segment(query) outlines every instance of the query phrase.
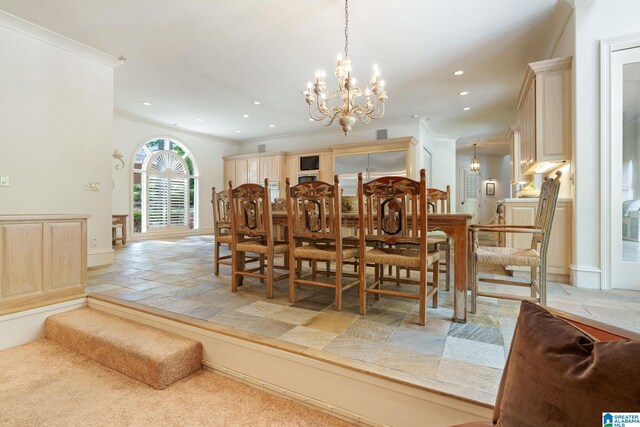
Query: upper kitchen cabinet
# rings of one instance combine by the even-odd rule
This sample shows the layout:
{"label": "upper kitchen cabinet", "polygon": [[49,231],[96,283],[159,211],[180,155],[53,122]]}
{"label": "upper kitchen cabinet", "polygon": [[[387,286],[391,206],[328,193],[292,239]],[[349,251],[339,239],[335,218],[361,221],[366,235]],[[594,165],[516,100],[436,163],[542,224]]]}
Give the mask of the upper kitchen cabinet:
{"label": "upper kitchen cabinet", "polygon": [[572,106],[572,72],[572,57],[564,57],[529,64],[519,96],[517,106],[519,111],[520,141],[519,157],[520,170],[523,175],[528,175],[536,173],[545,173],[557,167],[562,163],[571,160],[571,148],[572,132],[571,128]]}
{"label": "upper kitchen cabinet", "polygon": [[224,172],[225,188],[231,180],[234,187],[247,183],[254,183],[264,185],[264,180],[267,179],[273,183],[283,181],[284,153],[263,153],[258,154],[238,155],[224,157]]}

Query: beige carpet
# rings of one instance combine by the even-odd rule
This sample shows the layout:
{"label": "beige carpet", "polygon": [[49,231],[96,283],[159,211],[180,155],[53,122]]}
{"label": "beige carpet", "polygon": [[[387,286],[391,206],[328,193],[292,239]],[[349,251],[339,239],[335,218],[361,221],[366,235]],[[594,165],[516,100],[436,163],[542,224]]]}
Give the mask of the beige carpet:
{"label": "beige carpet", "polygon": [[202,363],[202,346],[199,342],[97,310],[86,307],[50,316],[45,320],[45,336],[76,352],[88,357],[106,366],[158,389],[163,389],[177,381],[201,369]]}
{"label": "beige carpet", "polygon": [[157,390],[110,369],[86,357],[68,350],[55,342],[45,338],[23,346],[0,351],[0,425],[21,426],[73,426],[80,425],[103,426],[335,426],[345,426],[349,424],[318,411],[294,402],[254,388],[209,371],[202,370],[176,383],[164,390]]}

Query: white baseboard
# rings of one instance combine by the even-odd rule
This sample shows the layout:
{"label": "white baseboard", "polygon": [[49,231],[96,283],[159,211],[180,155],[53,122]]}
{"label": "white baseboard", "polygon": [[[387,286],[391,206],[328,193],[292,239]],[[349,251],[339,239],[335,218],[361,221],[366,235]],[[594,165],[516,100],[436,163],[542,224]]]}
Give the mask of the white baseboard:
{"label": "white baseboard", "polygon": [[599,268],[570,265],[570,283],[575,286],[582,288],[597,289],[601,289],[601,271]]}
{"label": "white baseboard", "polygon": [[303,355],[230,336],[207,329],[89,297],[88,303],[90,307],[199,341],[203,344],[203,365],[267,389],[288,398],[296,399],[355,422],[378,426],[382,425],[415,426],[447,426],[474,421],[491,419],[493,409],[436,392],[373,375],[361,370],[356,370]]}
{"label": "white baseboard", "polygon": [[112,264],[114,261],[115,254],[113,249],[94,249],[88,251],[87,267],[94,267],[108,265]]}
{"label": "white baseboard", "polygon": [[44,320],[51,315],[87,306],[87,298],[83,296],[76,299],[13,313],[0,316],[0,350],[25,344],[44,337]]}
{"label": "white baseboard", "polygon": [[164,231],[141,233],[133,233],[128,237],[128,241],[137,241],[152,240],[162,238],[176,238],[193,236],[204,235],[208,235],[213,236],[214,232],[213,227],[208,227],[206,228],[201,228],[189,230],[175,231]]}

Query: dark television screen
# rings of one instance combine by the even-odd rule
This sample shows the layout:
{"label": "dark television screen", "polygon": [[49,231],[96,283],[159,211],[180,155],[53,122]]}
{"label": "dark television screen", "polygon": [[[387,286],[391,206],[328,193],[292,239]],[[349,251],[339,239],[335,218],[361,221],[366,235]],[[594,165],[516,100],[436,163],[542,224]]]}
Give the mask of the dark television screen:
{"label": "dark television screen", "polygon": [[320,156],[317,155],[313,156],[301,156],[300,159],[300,170],[303,171],[314,170],[318,170],[319,168],[319,157]]}

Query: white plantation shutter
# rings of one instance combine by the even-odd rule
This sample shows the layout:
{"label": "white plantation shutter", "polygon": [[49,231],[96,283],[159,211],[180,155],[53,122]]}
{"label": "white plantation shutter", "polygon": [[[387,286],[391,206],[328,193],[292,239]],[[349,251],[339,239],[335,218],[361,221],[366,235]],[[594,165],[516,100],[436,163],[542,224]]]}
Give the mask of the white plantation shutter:
{"label": "white plantation shutter", "polygon": [[169,207],[170,225],[175,226],[187,225],[189,204],[189,187],[188,189],[189,182],[188,178],[181,179],[173,178],[169,180],[170,186]]}
{"label": "white plantation shutter", "polygon": [[147,206],[148,214],[148,227],[163,227],[167,225],[168,215],[167,197],[168,191],[168,181],[166,177],[150,176],[148,180],[148,202]]}
{"label": "white plantation shutter", "polygon": [[157,230],[170,227],[174,228],[179,227],[187,228],[189,224],[188,220],[189,208],[189,174],[187,164],[181,156],[171,151],[158,151],[148,159],[147,168],[147,225],[149,229]]}
{"label": "white plantation shutter", "polygon": [[478,185],[479,187],[479,175],[477,172],[465,171],[464,170],[465,177],[464,181],[465,185],[465,200],[470,199],[477,199],[479,190]]}

